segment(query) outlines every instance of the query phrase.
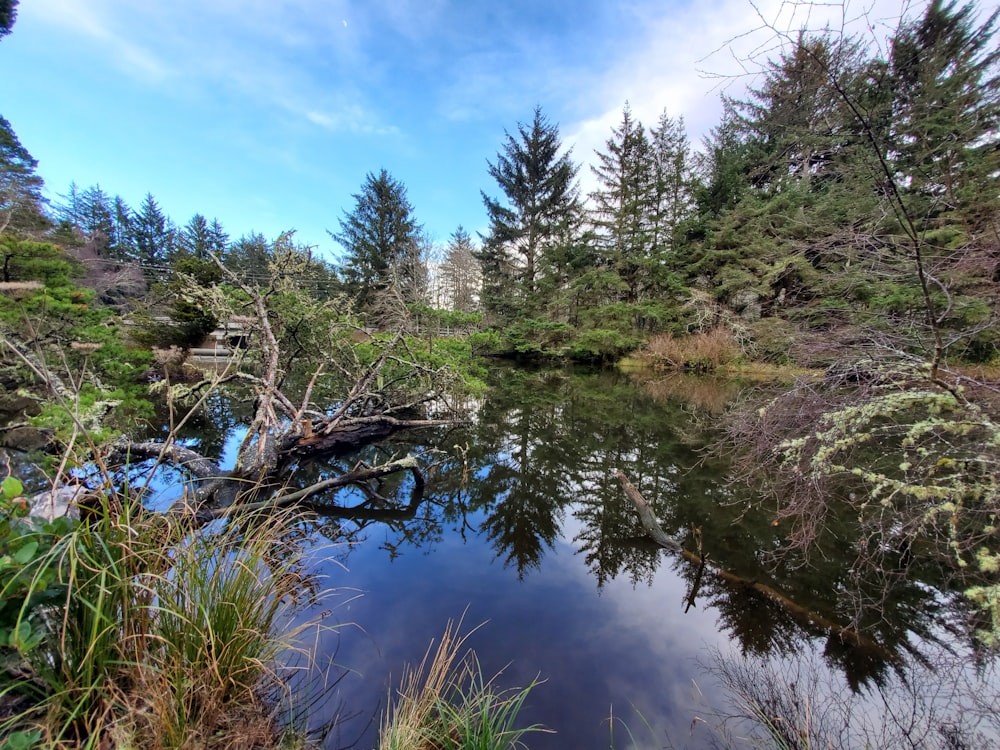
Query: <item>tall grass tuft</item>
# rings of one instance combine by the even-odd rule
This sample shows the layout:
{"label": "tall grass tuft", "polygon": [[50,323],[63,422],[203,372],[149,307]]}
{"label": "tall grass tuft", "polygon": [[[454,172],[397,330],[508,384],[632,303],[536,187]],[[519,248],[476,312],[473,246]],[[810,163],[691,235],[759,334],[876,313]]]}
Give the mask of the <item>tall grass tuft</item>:
{"label": "tall grass tuft", "polygon": [[507,690],[499,689],[496,684],[498,674],[486,680],[474,652],[462,649],[472,632],[460,637],[450,620],[437,648],[431,656],[433,644],[428,649],[419,665],[404,672],[398,694],[380,729],[379,750],[506,750],[525,746],[521,738],[529,732],[550,731],[538,725],[517,728],[517,718],[530,692],[538,683],[534,681],[526,687]]}
{"label": "tall grass tuft", "polygon": [[0,736],[36,737],[39,744],[50,747],[140,747],[155,750],[173,748],[274,747],[281,736],[274,698],[284,681],[274,666],[307,626],[289,627],[303,602],[298,549],[283,541],[294,516],[232,520],[218,528],[193,531],[171,524],[162,516],[136,510],[111,494],[92,520],[77,525],[28,565],[33,587],[59,593],[54,604],[39,605],[26,596],[18,619],[44,636],[13,643],[7,657],[19,662],[19,677],[5,686],[6,695],[21,695],[21,713],[0,722]]}

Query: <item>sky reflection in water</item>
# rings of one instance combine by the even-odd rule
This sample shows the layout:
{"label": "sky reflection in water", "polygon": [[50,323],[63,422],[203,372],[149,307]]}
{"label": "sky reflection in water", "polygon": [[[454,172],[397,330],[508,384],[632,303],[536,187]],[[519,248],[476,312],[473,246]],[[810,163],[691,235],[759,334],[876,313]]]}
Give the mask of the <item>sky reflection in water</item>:
{"label": "sky reflection in water", "polygon": [[[803,657],[832,694],[867,695],[878,705],[873,689],[897,683],[890,661],[842,644],[827,632],[744,586],[706,575],[695,607],[685,604],[697,567],[646,542],[614,474],[621,467],[651,502],[666,532],[692,549],[691,527],[700,527],[711,561],[734,576],[763,582],[826,618],[846,625],[852,554],[849,528],[821,561],[806,569],[764,567],[761,561],[782,542],[766,511],[748,511],[747,501],[722,482],[726,462],[703,455],[722,403],[733,394],[733,384],[658,382],[643,390],[622,373],[501,371],[468,428],[409,434],[365,453],[369,460],[434,447],[426,494],[415,512],[394,511],[391,518],[318,517],[310,532],[316,545],[314,570],[334,592],[324,624],[342,626],[319,635],[319,666],[334,661],[326,676],[330,687],[310,709],[313,726],[338,719],[324,747],[374,747],[381,713],[406,664],[417,664],[449,622],[463,619],[463,633],[483,624],[469,639],[487,676],[503,670],[497,685],[506,689],[541,680],[528,699],[521,721],[542,724],[556,732],[527,736],[532,749],[606,747],[710,747],[716,738],[710,725],[730,696],[720,688],[711,653],[727,658],[746,654],[777,670]],[[894,593],[869,630],[889,656],[902,655],[940,632],[941,596],[930,582],[915,581]],[[204,439],[207,447],[223,445],[234,435],[238,408],[222,416]],[[350,466],[356,455],[324,466],[300,466],[301,483]],[[386,479],[380,494],[409,502],[409,479]],[[360,502],[361,495],[343,492],[328,501],[345,506]]]}

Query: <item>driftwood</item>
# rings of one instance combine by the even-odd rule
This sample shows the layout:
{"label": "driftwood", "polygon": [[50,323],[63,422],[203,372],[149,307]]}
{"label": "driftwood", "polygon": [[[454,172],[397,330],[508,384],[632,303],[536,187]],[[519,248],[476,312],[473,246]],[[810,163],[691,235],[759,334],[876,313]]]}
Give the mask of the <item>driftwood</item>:
{"label": "driftwood", "polygon": [[622,471],[618,470],[616,474],[626,495],[635,508],[640,521],[648,537],[659,546],[678,554],[684,559],[699,567],[696,578],[696,583],[687,600],[688,609],[693,604],[703,573],[707,572],[731,584],[748,588],[756,592],[779,605],[799,622],[818,628],[861,650],[873,654],[886,661],[895,661],[899,658],[883,646],[854,628],[842,625],[821,614],[802,606],[772,587],[708,563],[705,555],[687,549],[667,535],[659,524],[650,505]]}

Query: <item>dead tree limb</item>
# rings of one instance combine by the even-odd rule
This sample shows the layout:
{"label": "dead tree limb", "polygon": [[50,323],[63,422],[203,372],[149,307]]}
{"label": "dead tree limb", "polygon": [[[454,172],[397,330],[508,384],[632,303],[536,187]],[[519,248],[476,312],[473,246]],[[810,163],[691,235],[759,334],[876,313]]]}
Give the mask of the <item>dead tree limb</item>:
{"label": "dead tree limb", "polygon": [[706,571],[729,583],[751,589],[778,604],[798,621],[818,628],[838,637],[845,642],[888,661],[897,661],[899,657],[880,644],[851,627],[845,626],[801,605],[770,586],[707,563],[705,556],[686,549],[667,535],[659,524],[651,507],[622,471],[618,470],[616,474],[626,495],[635,507],[640,521],[649,538],[661,547],[678,554],[689,562],[699,566],[699,576]]}
{"label": "dead tree limb", "polygon": [[[342,475],[318,482],[301,489],[272,497],[265,500],[220,508],[195,510],[195,516],[199,524],[226,517],[235,512],[244,513],[265,512],[304,502],[323,493],[366,482],[403,471],[409,471],[413,474],[417,489],[422,490],[424,482],[417,459],[411,455],[407,457],[364,469],[356,469]],[[179,504],[171,511],[181,514],[185,509]]]}

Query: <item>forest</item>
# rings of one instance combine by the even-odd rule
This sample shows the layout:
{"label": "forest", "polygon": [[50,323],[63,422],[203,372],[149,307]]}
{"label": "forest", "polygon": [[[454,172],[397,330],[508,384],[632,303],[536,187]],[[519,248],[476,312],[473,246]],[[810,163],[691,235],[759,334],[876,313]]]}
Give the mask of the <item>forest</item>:
{"label": "forest", "polygon": [[[638,122],[627,102],[602,148],[592,156],[572,152],[540,105],[506,130],[500,152],[489,157],[481,195],[489,227],[475,237],[459,225],[443,247],[429,241],[404,185],[385,168],[372,169],[329,235],[343,253],[333,262],[288,232],[273,238],[222,226],[209,207],[180,226],[149,192],[135,208],[100,185],[71,185],[55,200],[45,198],[37,163],[0,112],[0,474],[0,643],[6,676],[0,695],[0,734],[7,747],[128,747],[110,728],[123,714],[146,716],[132,731],[162,737],[148,747],[194,747],[213,731],[223,735],[230,706],[262,700],[258,685],[269,670],[241,672],[217,694],[191,677],[193,644],[166,632],[190,585],[205,584],[228,554],[272,571],[255,595],[272,604],[298,585],[294,554],[276,563],[269,545],[290,544],[287,512],[339,504],[331,492],[360,487],[359,509],[374,507],[383,476],[410,476],[416,494],[431,472],[413,455],[396,455],[298,486],[289,478],[309,460],[347,454],[403,431],[462,423],[496,361],[543,368],[577,365],[715,374],[767,383],[758,397],[733,404],[720,418],[716,450],[734,457],[733,479],[752,483],[786,531],[783,545],[804,559],[821,554],[848,516],[861,546],[855,563],[891,589],[919,566],[934,566],[969,607],[969,636],[986,655],[1000,645],[1000,107],[999,9],[984,15],[975,4],[934,0],[899,27],[886,44],[833,31],[787,36],[745,97],[723,97],[724,117],[701,144],[690,144],[682,115],[664,112],[654,124]],[[252,408],[234,462],[192,448],[176,436],[193,411],[219,389],[241,389]],[[140,485],[151,465],[174,467],[191,485],[162,515],[142,509]],[[74,488],[85,519],[34,521],[27,501],[45,485]],[[204,368],[192,353],[233,320],[248,334],[222,366]],[[92,571],[114,568],[121,601],[103,613],[85,597],[107,594]],[[135,687],[155,679],[176,705],[139,707]],[[14,28],[17,2],[0,2],[0,38]],[[169,413],[157,435],[136,438],[129,425],[161,421],[163,404]],[[79,633],[51,610],[54,601],[79,609]],[[265,606],[258,632],[280,631],[281,611]],[[228,518],[234,535],[188,535]],[[286,642],[279,636],[248,660],[264,663]],[[145,644],[150,638],[181,643],[175,655]],[[18,469],[9,456],[29,453],[34,469]],[[595,188],[585,195],[579,184],[585,168]],[[257,727],[273,740],[279,721]],[[150,661],[154,671],[116,669]],[[857,621],[839,628],[857,640]],[[87,643],[106,646],[103,663]]]}

